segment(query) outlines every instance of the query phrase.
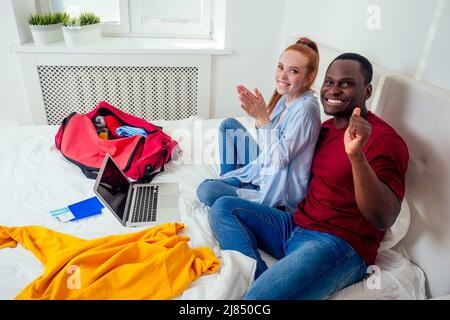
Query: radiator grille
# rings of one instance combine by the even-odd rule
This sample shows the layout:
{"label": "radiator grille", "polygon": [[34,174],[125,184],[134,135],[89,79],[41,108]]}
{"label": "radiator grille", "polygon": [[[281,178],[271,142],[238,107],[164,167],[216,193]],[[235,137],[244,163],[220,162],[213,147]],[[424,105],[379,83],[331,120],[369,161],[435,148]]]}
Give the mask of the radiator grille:
{"label": "radiator grille", "polygon": [[91,110],[102,100],[126,112],[150,121],[159,119],[174,120],[187,118],[198,114],[198,68],[194,67],[112,66],[41,66],[37,66],[47,119],[49,125],[57,125],[61,123],[62,119],[72,112],[86,113]]}

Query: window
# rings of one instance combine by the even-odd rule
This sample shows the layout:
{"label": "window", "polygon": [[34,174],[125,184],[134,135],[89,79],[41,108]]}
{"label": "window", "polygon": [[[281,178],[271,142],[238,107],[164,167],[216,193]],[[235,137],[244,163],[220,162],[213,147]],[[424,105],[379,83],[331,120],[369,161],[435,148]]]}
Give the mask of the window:
{"label": "window", "polygon": [[168,35],[174,36],[179,35],[186,35],[200,37],[210,37],[211,23],[210,15],[211,9],[209,0],[142,0],[130,2],[131,27],[134,33],[139,34]]}
{"label": "window", "polygon": [[212,38],[211,29],[211,10],[212,12],[211,3],[217,0],[98,0],[94,1],[90,0],[37,0],[38,8],[41,12],[53,11],[51,12],[62,11],[75,15],[85,11],[93,12],[100,16],[103,26],[103,34],[117,35],[171,37]]}
{"label": "window", "polygon": [[50,6],[52,11],[66,12],[72,15],[77,15],[85,11],[91,11],[95,13],[100,16],[102,22],[109,23],[120,23],[120,19],[119,0],[98,0],[94,1],[84,0],[79,1],[75,0],[50,0]]}

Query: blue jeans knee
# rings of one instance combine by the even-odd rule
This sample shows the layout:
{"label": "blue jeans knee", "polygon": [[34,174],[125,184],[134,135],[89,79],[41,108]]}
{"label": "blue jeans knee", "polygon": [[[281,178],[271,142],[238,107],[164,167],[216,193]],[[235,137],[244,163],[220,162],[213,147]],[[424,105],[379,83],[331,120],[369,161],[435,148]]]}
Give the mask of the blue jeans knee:
{"label": "blue jeans knee", "polygon": [[211,185],[211,181],[214,181],[211,179],[206,179],[199,185],[196,191],[198,199],[203,203],[208,206],[210,206],[212,205],[210,193]]}
{"label": "blue jeans knee", "polygon": [[237,120],[234,118],[225,118],[221,123],[219,127],[219,131],[223,132],[227,130],[228,129],[238,129],[243,127],[241,123]]}
{"label": "blue jeans knee", "polygon": [[224,196],[228,196],[237,197],[237,193],[236,191],[240,185],[240,181],[235,178],[231,178],[227,179],[208,179],[202,182],[197,189],[197,196],[200,201],[206,205],[210,207],[213,205],[216,200]]}

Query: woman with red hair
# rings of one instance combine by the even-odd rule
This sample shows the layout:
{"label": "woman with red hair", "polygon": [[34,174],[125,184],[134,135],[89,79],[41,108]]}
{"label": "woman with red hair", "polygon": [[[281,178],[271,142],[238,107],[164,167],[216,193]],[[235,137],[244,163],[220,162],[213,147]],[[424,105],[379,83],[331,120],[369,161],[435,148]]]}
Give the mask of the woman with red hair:
{"label": "woman with red hair", "polygon": [[275,74],[276,88],[267,106],[261,93],[256,89],[252,92],[240,84],[237,89],[241,105],[247,114],[255,120],[257,135],[256,142],[251,136],[245,127],[234,118],[225,119],[220,125],[219,132],[220,155],[221,159],[220,170],[221,179],[211,179],[203,181],[197,190],[198,199],[210,207],[222,196],[234,196],[279,208],[290,213],[294,212],[298,202],[305,196],[310,176],[310,168],[321,125],[319,104],[311,87],[316,77],[319,64],[319,55],[316,43],[307,38],[302,37],[284,50],[279,59]]}

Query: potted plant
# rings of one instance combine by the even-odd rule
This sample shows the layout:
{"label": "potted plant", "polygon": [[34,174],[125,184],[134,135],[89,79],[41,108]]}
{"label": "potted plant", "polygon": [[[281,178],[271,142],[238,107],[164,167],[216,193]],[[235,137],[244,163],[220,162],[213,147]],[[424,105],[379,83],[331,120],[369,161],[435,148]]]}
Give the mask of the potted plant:
{"label": "potted plant", "polygon": [[101,36],[100,19],[95,13],[86,12],[81,14],[77,17],[70,17],[63,21],[63,25],[62,28],[65,42],[67,46],[74,46],[95,41],[100,40]]}
{"label": "potted plant", "polygon": [[33,14],[29,15],[27,19],[33,39],[34,45],[46,45],[51,43],[58,42],[63,40],[63,36],[61,28],[62,22],[68,18],[68,15],[65,13],[56,12],[58,13],[37,14]]}

